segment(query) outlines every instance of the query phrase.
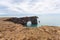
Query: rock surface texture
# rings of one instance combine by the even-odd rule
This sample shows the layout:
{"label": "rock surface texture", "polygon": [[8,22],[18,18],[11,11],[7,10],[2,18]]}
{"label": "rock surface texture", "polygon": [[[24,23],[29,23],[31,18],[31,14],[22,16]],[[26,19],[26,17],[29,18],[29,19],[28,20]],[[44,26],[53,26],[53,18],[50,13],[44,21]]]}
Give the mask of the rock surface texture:
{"label": "rock surface texture", "polygon": [[0,40],[60,40],[60,27],[52,26],[43,26],[39,27],[35,28],[37,27],[33,28],[29,28],[25,27],[24,26],[20,24],[16,24],[12,22],[4,21],[2,21],[8,19],[6,18],[0,18]]}
{"label": "rock surface texture", "polygon": [[19,24],[26,25],[28,21],[31,21],[32,24],[37,24],[37,18],[39,17],[35,16],[31,16],[33,17],[23,17],[19,18],[13,17],[15,18],[10,18],[4,21],[9,21]]}

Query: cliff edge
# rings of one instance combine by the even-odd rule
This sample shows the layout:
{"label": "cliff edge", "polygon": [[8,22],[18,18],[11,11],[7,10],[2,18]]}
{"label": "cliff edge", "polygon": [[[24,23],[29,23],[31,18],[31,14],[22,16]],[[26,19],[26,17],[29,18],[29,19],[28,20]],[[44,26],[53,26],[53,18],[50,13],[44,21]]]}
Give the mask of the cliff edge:
{"label": "cliff edge", "polygon": [[16,24],[12,22],[2,21],[8,18],[0,18],[0,40],[60,40],[60,27],[54,26],[43,26],[39,27],[31,28],[24,27],[24,26],[20,24]]}

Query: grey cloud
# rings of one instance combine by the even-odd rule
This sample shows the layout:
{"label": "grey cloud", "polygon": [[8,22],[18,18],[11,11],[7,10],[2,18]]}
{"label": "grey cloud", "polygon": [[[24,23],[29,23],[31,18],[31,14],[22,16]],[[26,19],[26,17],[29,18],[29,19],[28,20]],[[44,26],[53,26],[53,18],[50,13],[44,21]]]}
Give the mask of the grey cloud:
{"label": "grey cloud", "polygon": [[32,0],[29,2],[38,2],[40,0]]}
{"label": "grey cloud", "polygon": [[32,0],[29,2],[43,2],[45,0]]}
{"label": "grey cloud", "polygon": [[12,3],[20,3],[24,1],[25,0],[13,0]]}
{"label": "grey cloud", "polygon": [[60,9],[60,4],[56,4],[56,9]]}
{"label": "grey cloud", "polygon": [[15,7],[17,8],[17,9],[23,12],[26,12],[21,8]]}

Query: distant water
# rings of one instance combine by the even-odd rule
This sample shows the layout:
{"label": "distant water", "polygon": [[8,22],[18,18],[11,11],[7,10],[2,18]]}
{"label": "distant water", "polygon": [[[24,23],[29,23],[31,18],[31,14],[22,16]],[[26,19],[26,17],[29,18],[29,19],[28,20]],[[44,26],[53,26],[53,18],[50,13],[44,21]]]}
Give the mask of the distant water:
{"label": "distant water", "polygon": [[[32,14],[26,15],[28,14],[24,15],[16,16],[17,17],[21,17],[25,16],[23,17],[28,16],[38,16],[40,18],[37,19],[38,21],[37,20],[38,24],[36,25],[31,25],[31,23],[27,23],[29,24],[26,26],[31,27],[38,27],[42,25],[46,25],[53,26],[60,26],[60,14],[45,14],[41,15],[37,14],[39,15],[32,15],[34,14],[30,15]],[[40,24],[39,22],[40,20]]]}
{"label": "distant water", "polygon": [[60,15],[46,15],[44,16],[45,15],[39,17],[40,23],[39,25],[44,25],[55,26],[60,26]]}

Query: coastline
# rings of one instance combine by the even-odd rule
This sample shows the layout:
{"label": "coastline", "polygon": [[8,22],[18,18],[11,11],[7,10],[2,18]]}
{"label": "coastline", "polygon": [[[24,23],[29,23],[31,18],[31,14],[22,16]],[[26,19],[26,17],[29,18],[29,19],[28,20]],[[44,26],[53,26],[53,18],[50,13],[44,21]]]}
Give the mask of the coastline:
{"label": "coastline", "polygon": [[44,26],[36,27],[31,27],[29,28],[24,26],[20,24],[17,24],[12,22],[2,21],[6,19],[5,17],[5,19],[3,18],[1,19],[0,20],[0,40],[58,40],[59,39],[60,40],[60,27],[54,26],[46,26],[48,25]]}

